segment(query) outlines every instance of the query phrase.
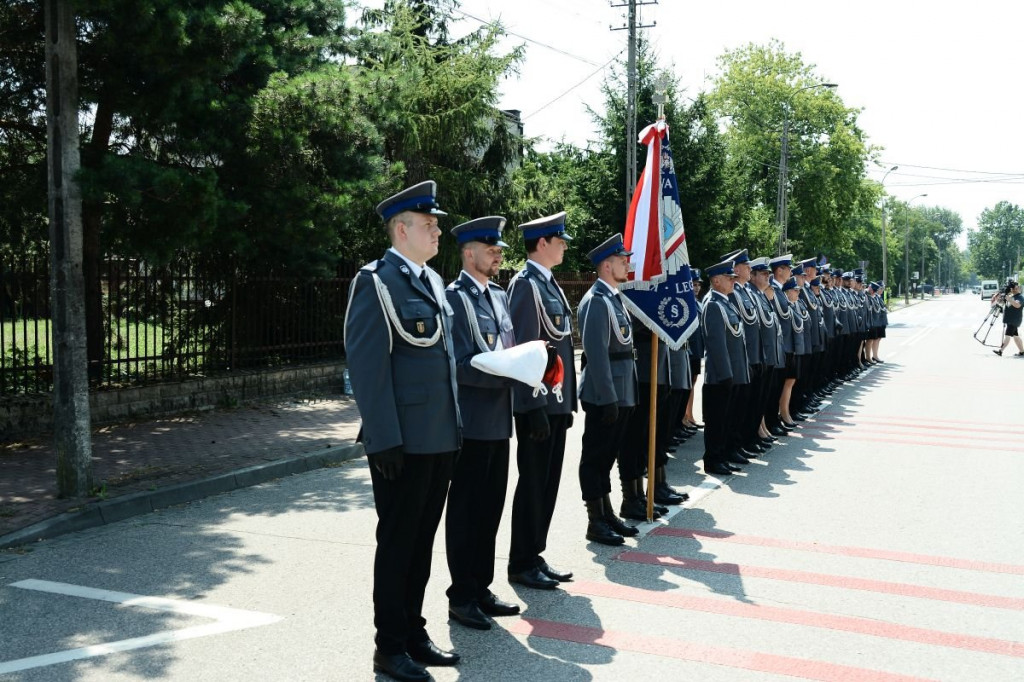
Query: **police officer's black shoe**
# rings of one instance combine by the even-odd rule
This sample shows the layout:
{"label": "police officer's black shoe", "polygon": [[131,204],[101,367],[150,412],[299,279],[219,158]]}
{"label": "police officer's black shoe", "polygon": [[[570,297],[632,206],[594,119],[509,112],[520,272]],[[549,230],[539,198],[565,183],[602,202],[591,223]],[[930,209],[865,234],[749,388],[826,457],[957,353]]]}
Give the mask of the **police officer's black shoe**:
{"label": "police officer's black shoe", "polygon": [[409,642],[407,645],[407,650],[410,657],[416,662],[422,665],[437,666],[453,666],[457,664],[462,657],[457,653],[444,651],[439,648],[429,639],[417,642]]}
{"label": "police officer's black shoe", "polygon": [[573,578],[573,573],[570,571],[563,571],[556,569],[543,561],[537,569],[542,573],[548,577],[558,582],[570,582]]}
{"label": "police officer's black shoe", "polygon": [[724,464],[720,463],[714,464],[705,464],[704,467],[705,473],[719,475],[731,475],[734,471]]}
{"label": "police officer's black shoe", "polygon": [[[642,479],[627,481],[621,481],[623,496],[619,514],[622,518],[639,521],[647,521],[646,495],[643,489]],[[663,515],[655,505],[653,519],[658,519]]]}
{"label": "police officer's black shoe", "polygon": [[431,675],[421,666],[411,659],[406,652],[390,655],[375,650],[373,656],[373,670],[384,674],[401,682],[424,682],[432,679]]}
{"label": "police officer's black shoe", "polygon": [[456,605],[450,604],[448,609],[450,617],[457,622],[467,627],[479,630],[487,630],[491,629],[491,623],[487,619],[482,611],[475,602],[471,601],[469,603],[461,605]]}
{"label": "police officer's black shoe", "polygon": [[728,463],[739,465],[748,464],[749,460],[737,451],[730,451],[724,455],[724,460]]}
{"label": "police officer's black shoe", "polygon": [[518,573],[509,573],[508,578],[509,582],[537,589],[555,589],[558,585],[558,581],[551,578],[541,572],[539,568],[535,567]]}
{"label": "police officer's black shoe", "polygon": [[626,537],[633,537],[639,534],[639,530],[635,527],[626,523],[615,514],[609,495],[605,495],[602,500],[604,517],[611,529],[620,535]]}
{"label": "police officer's black shoe", "polygon": [[504,601],[498,598],[491,592],[487,596],[478,600],[479,607],[482,612],[493,617],[508,616],[515,615],[521,612],[519,605]]}
{"label": "police officer's black shoe", "polygon": [[624,537],[613,530],[604,516],[603,499],[585,500],[588,515],[588,523],[586,534],[588,540],[607,545],[620,545],[624,543]]}

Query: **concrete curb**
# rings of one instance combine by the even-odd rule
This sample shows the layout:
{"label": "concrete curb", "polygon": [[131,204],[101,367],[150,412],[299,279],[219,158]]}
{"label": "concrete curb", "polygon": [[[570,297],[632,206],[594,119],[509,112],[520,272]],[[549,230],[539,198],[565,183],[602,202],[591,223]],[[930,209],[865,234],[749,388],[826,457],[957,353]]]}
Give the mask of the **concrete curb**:
{"label": "concrete curb", "polygon": [[98,502],[88,503],[76,511],[64,513],[0,537],[0,549],[15,547],[40,540],[50,539],[68,533],[116,522],[162,509],[299,473],[304,473],[361,457],[364,453],[363,446],[356,442],[312,453],[252,466],[203,479],[178,484],[155,490],[129,494]]}

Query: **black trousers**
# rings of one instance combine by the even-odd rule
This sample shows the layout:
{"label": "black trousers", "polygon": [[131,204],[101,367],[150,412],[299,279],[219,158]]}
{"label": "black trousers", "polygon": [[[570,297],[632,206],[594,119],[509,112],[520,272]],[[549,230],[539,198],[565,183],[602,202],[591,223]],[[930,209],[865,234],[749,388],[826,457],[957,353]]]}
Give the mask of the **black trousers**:
{"label": "black trousers", "polygon": [[583,402],[582,406],[585,413],[585,427],[582,439],[582,449],[579,467],[579,479],[583,501],[596,500],[611,492],[610,474],[626,431],[626,427],[634,407],[619,407],[617,420],[609,424],[603,421],[604,407]]}
{"label": "black trousers", "polygon": [[[768,365],[764,365],[759,381],[756,414],[755,434],[759,431],[760,421],[764,417],[766,426],[770,427],[777,420],[778,412],[778,400],[776,396],[774,406],[771,402],[777,375],[784,370]],[[772,414],[769,420],[768,414]]]}
{"label": "black trousers", "polygon": [[731,410],[732,382],[728,381],[723,383],[713,384],[704,383],[702,390],[702,395],[704,422],[704,439],[705,443],[704,458],[704,463],[709,465],[723,462],[730,448],[729,433],[730,424],[728,418]]}
{"label": "black trousers", "polygon": [[406,454],[403,473],[394,481],[387,480],[373,465],[373,455],[369,457],[374,500],[378,519],[376,534],[377,547],[375,555],[373,597],[374,608],[375,642],[378,649],[387,654],[404,653],[409,641],[421,641],[427,637],[422,610],[425,589],[430,575],[433,542],[442,513],[455,458],[455,452],[438,454]]}
{"label": "black trousers", "polygon": [[[781,422],[779,406],[784,385],[788,370],[785,366],[780,368],[776,368],[773,373],[767,402],[764,414],[766,425],[769,428],[780,426]],[[785,362],[789,363],[789,357],[793,353],[787,353]]]}
{"label": "black trousers", "polygon": [[668,401],[668,405],[666,417],[664,421],[665,425],[665,441],[667,444],[677,429],[681,427],[686,405],[689,399],[692,389],[687,388],[685,389],[670,389]]}
{"label": "black trousers", "polygon": [[542,553],[546,547],[546,543],[560,483],[569,415],[548,415],[551,435],[541,442],[529,438],[529,422],[524,415],[515,415],[517,439],[517,460],[519,476],[513,500],[511,519],[511,542],[508,569],[509,573],[518,573],[540,566],[543,562]]}
{"label": "black trousers", "polygon": [[[650,414],[651,401],[650,397],[651,383],[638,382],[638,403],[631,415],[626,428],[626,434],[620,448],[618,458],[620,479],[626,481],[641,478],[646,471],[648,462]],[[667,386],[660,384],[656,388],[655,437],[655,466],[661,466],[667,463],[667,444],[665,440],[665,425],[668,391]]]}
{"label": "black trousers", "polygon": [[754,443],[760,423],[762,410],[761,405],[762,384],[765,376],[764,365],[759,363],[750,366],[750,382],[740,392],[742,402],[737,408],[739,422],[735,431],[737,438],[734,442],[738,446],[750,445]]}
{"label": "black trousers", "polygon": [[464,443],[453,474],[449,491],[446,516],[446,551],[449,570],[452,582],[446,593],[451,604],[460,605],[488,596],[494,575],[496,535],[499,527],[506,495],[510,451],[508,439],[486,441],[466,439]]}

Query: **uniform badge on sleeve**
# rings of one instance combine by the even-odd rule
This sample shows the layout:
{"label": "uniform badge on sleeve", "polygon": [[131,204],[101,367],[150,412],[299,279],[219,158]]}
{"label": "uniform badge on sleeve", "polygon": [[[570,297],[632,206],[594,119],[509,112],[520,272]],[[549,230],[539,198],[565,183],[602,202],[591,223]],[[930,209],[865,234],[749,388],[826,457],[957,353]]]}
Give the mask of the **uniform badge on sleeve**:
{"label": "uniform badge on sleeve", "polygon": [[624,326],[620,326],[620,335],[621,333],[624,337],[627,333],[627,328]]}
{"label": "uniform badge on sleeve", "polygon": [[426,330],[426,326],[424,320],[418,320],[416,323],[416,329],[419,334],[424,334]]}
{"label": "uniform badge on sleeve", "polygon": [[562,316],[560,315],[554,315],[553,318],[553,322],[555,326],[560,327],[561,327],[562,323]]}
{"label": "uniform badge on sleeve", "polygon": [[486,339],[488,346],[493,346],[495,342],[495,335],[492,333],[487,333],[486,338]]}

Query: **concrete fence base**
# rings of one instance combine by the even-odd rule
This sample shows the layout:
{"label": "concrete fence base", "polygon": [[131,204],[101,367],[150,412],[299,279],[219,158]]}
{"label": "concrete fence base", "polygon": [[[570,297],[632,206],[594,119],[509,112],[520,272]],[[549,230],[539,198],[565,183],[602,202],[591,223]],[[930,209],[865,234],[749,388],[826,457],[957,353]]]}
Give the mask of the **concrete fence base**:
{"label": "concrete fence base", "polygon": [[[346,363],[340,361],[295,367],[240,371],[226,375],[112,390],[91,392],[90,397],[92,425],[100,425],[165,416],[222,406],[233,406],[262,399],[309,393],[341,393],[344,387],[343,373]],[[28,436],[45,435],[53,431],[52,395],[0,398],[0,443]]]}

